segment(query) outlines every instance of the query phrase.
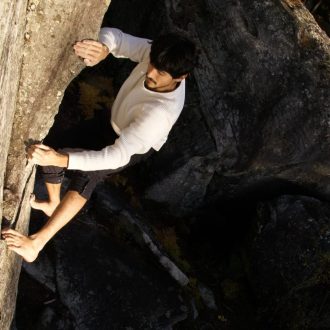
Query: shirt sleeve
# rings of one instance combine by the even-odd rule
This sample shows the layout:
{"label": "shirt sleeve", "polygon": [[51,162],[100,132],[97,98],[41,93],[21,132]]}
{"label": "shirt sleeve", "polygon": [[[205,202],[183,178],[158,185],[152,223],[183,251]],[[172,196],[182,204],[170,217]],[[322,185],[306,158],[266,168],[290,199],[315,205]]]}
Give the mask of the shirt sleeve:
{"label": "shirt sleeve", "polygon": [[114,56],[118,58],[128,58],[135,62],[141,62],[149,57],[151,45],[151,40],[136,37],[123,33],[121,30],[113,28],[101,28],[99,35],[99,41],[103,43],[108,47],[110,52]]}
{"label": "shirt sleeve", "polygon": [[80,152],[69,152],[69,160],[68,169],[76,170],[88,171],[110,169],[116,169],[128,164],[132,155],[137,154],[142,154],[148,152],[154,143],[157,142],[169,133],[171,126],[166,116],[161,109],[152,109],[152,111],[147,112],[145,111],[126,128],[122,130],[120,137],[116,140],[114,144],[106,147],[99,151],[94,151],[88,150]]}

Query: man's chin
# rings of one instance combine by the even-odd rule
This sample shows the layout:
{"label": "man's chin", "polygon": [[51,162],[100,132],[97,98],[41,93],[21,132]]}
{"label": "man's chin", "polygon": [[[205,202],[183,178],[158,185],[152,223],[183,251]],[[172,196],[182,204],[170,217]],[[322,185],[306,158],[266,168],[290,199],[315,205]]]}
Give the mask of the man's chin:
{"label": "man's chin", "polygon": [[148,83],[148,81],[145,81],[145,87],[150,90],[154,90],[158,88],[152,83]]}

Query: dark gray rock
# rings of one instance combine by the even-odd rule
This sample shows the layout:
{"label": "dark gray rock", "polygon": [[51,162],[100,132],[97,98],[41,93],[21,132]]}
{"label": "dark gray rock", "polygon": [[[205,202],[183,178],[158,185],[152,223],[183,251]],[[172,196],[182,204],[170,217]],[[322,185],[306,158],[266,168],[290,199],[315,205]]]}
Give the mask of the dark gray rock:
{"label": "dark gray rock", "polygon": [[329,297],[330,279],[329,249],[330,235],[330,205],[314,198],[302,196],[283,196],[267,203],[259,205],[258,230],[255,239],[251,246],[250,255],[251,268],[249,269],[250,281],[258,300],[259,306],[258,314],[260,327],[270,329],[326,329],[330,327],[330,301]]}
{"label": "dark gray rock", "polygon": [[[261,199],[264,207],[256,208],[260,232],[249,237],[250,265],[246,281],[258,300],[257,319],[259,328],[329,329],[328,310],[328,264],[328,204],[306,197],[283,197],[268,204],[264,202],[267,198],[290,193],[308,194],[329,200],[329,124],[330,46],[329,39],[300,1],[288,0],[278,1],[220,0],[190,1],[137,1],[113,0],[103,24],[117,27],[134,35],[152,38],[162,32],[171,30],[190,36],[200,48],[200,64],[188,81],[187,103],[181,116],[171,133],[167,144],[146,162],[120,175],[124,179],[129,178],[128,185],[141,208],[154,218],[167,218],[168,212],[177,219],[181,217],[190,225],[197,221],[192,215],[196,210],[201,221],[211,216],[208,210],[212,205],[216,211],[211,220],[219,222],[218,231],[228,229],[231,217],[221,215],[216,205],[245,198],[253,203]],[[91,214],[84,214],[77,223],[70,224],[55,240],[57,281],[61,301],[68,307],[75,325],[84,329],[96,325],[101,328],[110,321],[120,325],[127,321],[130,328],[135,320],[137,327],[157,327],[165,319],[168,326],[187,316],[181,309],[177,292],[168,294],[171,281],[162,271],[153,269],[154,258],[149,250],[142,253],[136,239],[127,244],[128,237],[135,237],[139,230],[128,231],[129,219],[125,218],[126,204],[116,199],[108,199],[100,194],[102,202],[94,204],[108,208],[107,212],[99,211],[95,217],[101,222],[96,225]],[[227,269],[215,269],[225,278],[210,277],[221,286],[211,306],[219,306],[221,313],[213,316],[215,321],[196,322],[187,328],[228,328],[245,322],[236,321],[241,314],[249,314],[252,309],[249,305],[237,315],[223,304],[221,292],[230,300],[239,293],[241,282],[227,278]],[[98,76],[112,81],[115,92],[134,66],[129,61],[108,59],[98,67],[85,71],[81,79],[98,89],[99,96],[110,93],[93,79]],[[64,113],[57,117],[60,129],[69,120],[80,119],[79,108],[63,107]],[[117,231],[124,236],[114,242],[106,224],[108,220]],[[73,84],[74,91],[70,95],[79,95],[84,89]],[[148,311],[132,306],[133,302],[144,303]],[[227,232],[215,233],[209,233],[216,241],[217,235],[224,238]],[[151,288],[152,284],[158,281],[158,276],[164,287]],[[123,220],[124,228],[114,226],[116,219]],[[136,292],[129,289],[132,283],[141,286]],[[155,298],[162,293],[165,298],[164,305]],[[46,315],[57,315],[55,309],[47,311]],[[157,308],[150,314],[151,300]],[[243,221],[247,219],[246,214],[236,216]],[[235,248],[241,244],[235,236]],[[205,273],[213,268],[205,264]],[[156,202],[151,208],[148,199]],[[150,273],[144,274],[141,264]],[[238,211],[242,205],[238,204],[234,206]],[[243,316],[253,320],[254,315]],[[218,251],[211,251],[217,258]]]}
{"label": "dark gray rock", "polygon": [[55,281],[55,271],[53,263],[46,253],[41,253],[35,262],[29,263],[23,262],[22,266],[24,271],[37,281],[42,285],[46,287],[53,292],[57,291],[56,290]]}
{"label": "dark gray rock", "polygon": [[[94,228],[82,223],[71,226],[66,230],[65,237],[61,243],[56,242],[57,262],[57,279],[58,293],[62,301],[69,309],[73,316],[76,329],[100,329],[133,327],[137,329],[149,329],[162,328],[161,323],[167,312],[171,315],[176,313],[180,303],[173,286],[167,278],[158,271],[144,262],[142,256],[133,255],[124,248],[116,246],[112,241],[111,235],[105,235]],[[71,235],[80,238],[75,243],[72,239]],[[171,323],[169,318],[167,326]]]}
{"label": "dark gray rock", "polygon": [[[141,165],[139,174],[145,175],[146,197],[152,200],[166,202],[175,216],[198,208],[203,202],[203,193],[208,192],[205,203],[211,195],[216,199],[228,193],[221,178],[226,177],[229,184],[239,193],[242,180],[248,185],[261,183],[273,179],[291,181],[328,197],[329,176],[329,126],[330,44],[328,36],[320,28],[310,13],[300,2],[287,0],[282,2],[270,1],[198,1],[193,3],[182,1],[157,2],[132,20],[121,20],[119,14],[127,10],[127,6],[142,6],[142,2],[137,1],[133,4],[114,0],[103,24],[115,25],[130,33],[154,37],[161,32],[170,30],[186,34],[196,42],[200,49],[200,63],[188,84],[187,104],[181,117],[171,133],[167,144],[145,164]],[[212,166],[213,177],[205,181],[205,176],[191,175],[182,187],[182,178],[190,166],[194,169],[195,159],[208,159],[215,151],[219,161]],[[190,198],[190,205],[185,198],[196,190],[200,189],[198,198]],[[174,179],[181,173],[173,195]],[[210,189],[206,189],[209,181]]]}
{"label": "dark gray rock", "polygon": [[34,327],[37,330],[42,330],[46,329],[51,330],[62,329],[69,330],[73,330],[75,329],[72,323],[70,316],[65,310],[59,310],[55,308],[48,306],[46,306],[42,311],[42,312],[37,321]]}
{"label": "dark gray rock", "polygon": [[[154,242],[147,225],[139,223],[138,219],[132,219],[136,216],[130,213],[126,202],[116,197],[116,190],[111,195],[111,189],[103,190],[101,186],[88,207],[60,232],[40,255],[37,262],[23,267],[29,276],[55,293],[55,302],[44,306],[36,317],[35,327],[40,329],[44,326],[60,330],[63,323],[77,329],[171,329],[173,325],[187,318],[189,313],[189,304],[182,289],[161,266],[164,259],[172,264],[167,270],[178,282],[184,274],[179,277],[173,276],[173,272],[180,272],[176,265],[157,247],[158,243]],[[17,314],[21,325],[24,319],[24,306],[20,305]],[[40,213],[34,212],[34,228],[41,225],[41,221],[37,224]],[[66,317],[59,318],[60,306],[65,306]],[[156,257],[148,245],[152,244],[157,250]],[[21,287],[23,293],[27,288]],[[108,192],[108,199],[104,191]]]}
{"label": "dark gray rock", "polygon": [[169,205],[169,211],[178,216],[183,215],[188,212],[203,205],[204,198],[209,184],[212,178],[219,160],[219,156],[215,154],[204,157],[194,157],[189,159],[186,164],[181,167],[153,185],[146,190],[145,195],[146,198],[161,203],[165,203]]}
{"label": "dark gray rock", "polygon": [[103,226],[101,227],[84,217],[79,218],[72,224],[63,230],[55,240],[56,262],[56,279],[58,294],[61,300],[69,309],[74,319],[75,327],[79,329],[123,329],[130,327],[137,329],[164,329],[176,322],[176,318],[181,315],[180,319],[185,318],[187,313],[180,311],[180,306],[185,305],[180,299],[180,295],[175,283],[162,271],[153,266],[139,249],[116,243],[111,232],[107,232]]}

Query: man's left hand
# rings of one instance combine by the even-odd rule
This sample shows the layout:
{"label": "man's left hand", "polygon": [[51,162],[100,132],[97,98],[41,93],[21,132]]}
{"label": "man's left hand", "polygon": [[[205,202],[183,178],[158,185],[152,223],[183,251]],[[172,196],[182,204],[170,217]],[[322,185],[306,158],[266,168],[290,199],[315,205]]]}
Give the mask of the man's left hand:
{"label": "man's left hand", "polygon": [[31,145],[27,150],[27,159],[34,164],[40,165],[43,166],[51,166],[66,167],[68,166],[68,162],[69,156],[66,154],[64,154],[57,152],[53,149],[45,145],[41,144],[34,144],[36,145]]}
{"label": "man's left hand", "polygon": [[86,39],[85,40],[79,41],[74,44],[73,48],[75,52],[76,55],[84,59],[85,64],[88,66],[93,66],[97,64],[108,56],[109,52],[109,51],[108,47],[104,44],[98,41]]}

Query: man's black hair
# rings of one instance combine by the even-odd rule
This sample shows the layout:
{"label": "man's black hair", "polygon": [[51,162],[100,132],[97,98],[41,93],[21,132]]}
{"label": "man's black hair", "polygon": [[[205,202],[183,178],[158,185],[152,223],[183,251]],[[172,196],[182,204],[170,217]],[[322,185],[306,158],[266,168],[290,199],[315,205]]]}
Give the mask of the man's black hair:
{"label": "man's black hair", "polygon": [[183,36],[173,33],[169,33],[160,36],[152,42],[150,56],[150,62],[156,69],[160,71],[164,71],[168,73],[174,78],[178,78],[183,75],[190,73],[194,67],[197,61],[196,47],[194,43],[187,38]]}

